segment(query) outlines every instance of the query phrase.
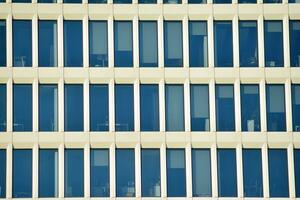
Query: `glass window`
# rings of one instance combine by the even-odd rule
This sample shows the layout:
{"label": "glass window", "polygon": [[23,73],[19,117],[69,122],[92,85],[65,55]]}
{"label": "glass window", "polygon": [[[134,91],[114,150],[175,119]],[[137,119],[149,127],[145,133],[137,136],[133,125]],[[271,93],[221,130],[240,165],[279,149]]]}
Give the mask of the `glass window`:
{"label": "glass window", "polygon": [[263,3],[282,3],[282,0],[263,0]]}
{"label": "glass window", "polygon": [[6,105],[7,107],[6,99],[7,101],[6,97],[7,99],[6,92],[6,84],[0,84],[0,132],[5,132],[6,130],[6,118],[7,112]]}
{"label": "glass window", "polygon": [[58,197],[58,150],[56,149],[40,149],[39,152],[39,188],[39,197]]}
{"label": "glass window", "polygon": [[100,84],[90,84],[90,91],[89,89],[90,95],[90,130],[93,131],[108,131],[109,129],[109,115],[108,94],[108,85]]}
{"label": "glass window", "polygon": [[243,157],[243,172],[244,192],[244,196],[247,197],[263,197],[263,190],[262,169],[262,161],[261,150],[259,149],[243,149],[242,153]]}
{"label": "glass window", "polygon": [[55,0],[38,0],[38,3],[57,3],[57,1]]}
{"label": "glass window", "polygon": [[167,149],[167,158],[166,156],[167,162],[167,196],[170,197],[185,197],[186,195],[186,179],[185,158],[185,150],[183,149]]}
{"label": "glass window", "polygon": [[13,87],[13,131],[17,132],[18,131],[32,131],[32,85],[30,84],[14,84]]}
{"label": "glass window", "polygon": [[184,123],[184,90],[183,85],[176,85],[172,84],[174,85],[165,85],[165,109],[166,131],[184,131],[185,128]]}
{"label": "glass window", "polygon": [[283,36],[282,21],[274,21],[266,20],[264,23],[264,41],[265,61],[265,66],[268,67],[283,67],[284,63],[283,50]]}
{"label": "glass window", "polygon": [[0,149],[0,198],[5,198],[6,196],[6,150],[4,149]]}
{"label": "glass window", "polygon": [[65,149],[65,153],[64,166],[65,169],[64,174],[64,196],[67,197],[83,197],[84,195],[84,154],[83,149]]}
{"label": "glass window", "polygon": [[113,0],[113,3],[116,4],[131,4],[132,2],[132,0]]}
{"label": "glass window", "polygon": [[134,149],[116,149],[116,192],[117,197],[134,197],[135,195],[135,154]]}
{"label": "glass window", "polygon": [[139,63],[140,67],[157,67],[158,65],[158,41],[157,22],[155,21],[140,21],[139,24],[139,57],[140,61]]}
{"label": "glass window", "polygon": [[182,22],[180,21],[164,21],[164,66],[167,67],[182,67],[183,65],[183,45],[182,26]]}
{"label": "glass window", "polygon": [[293,131],[298,132],[300,132],[300,84],[292,84],[292,106],[293,124]]}
{"label": "glass window", "polygon": [[230,0],[213,0],[213,3],[216,4],[230,4],[233,2]]}
{"label": "glass window", "polygon": [[294,165],[295,179],[295,183],[296,197],[300,197],[300,149],[294,149]]}
{"label": "glass window", "polygon": [[141,167],[142,175],[141,173],[142,182],[141,180],[142,186],[142,197],[159,197],[161,196],[161,192],[160,171],[160,150],[158,149],[142,149],[141,152]]}
{"label": "glass window", "polygon": [[266,85],[266,89],[267,95],[266,93],[267,105],[267,130],[270,131],[285,131],[286,129],[286,123],[285,102],[285,92],[284,85],[278,84],[268,84]]}
{"label": "glass window", "polygon": [[134,102],[133,85],[129,84],[119,84],[115,85],[115,130],[118,131],[134,131]]}
{"label": "glass window", "polygon": [[12,0],[12,3],[31,3],[31,0]]}
{"label": "glass window", "polygon": [[88,3],[93,4],[106,4],[107,2],[107,0],[88,0]]}
{"label": "glass window", "polygon": [[292,67],[300,67],[300,45],[296,45],[300,43],[300,20],[290,20],[290,26],[289,24],[290,34],[290,39],[289,37],[290,43],[290,63]]}
{"label": "glass window", "polygon": [[188,3],[191,4],[205,4],[208,2],[205,0],[188,0]]}
{"label": "glass window", "polygon": [[83,65],[83,40],[82,25],[82,21],[78,20],[65,20],[64,23],[64,66],[67,67],[82,67]]}
{"label": "glass window", "polygon": [[241,109],[242,127],[242,131],[249,131],[251,132],[256,131],[260,131],[260,104],[259,89],[259,85],[243,84],[241,86]]}
{"label": "glass window", "polygon": [[235,117],[234,98],[234,89],[233,85],[216,85],[216,111],[217,131],[235,131]]}
{"label": "glass window", "polygon": [[159,92],[158,85],[152,84],[141,84],[140,87],[140,115],[141,131],[159,131]]}
{"label": "glass window", "polygon": [[13,66],[18,67],[31,67],[32,65],[32,21],[30,20],[14,20],[12,21],[13,31]]}
{"label": "glass window", "polygon": [[180,0],[163,0],[163,3],[166,4],[180,4],[183,2]]}
{"label": "glass window", "polygon": [[300,0],[289,0],[289,3],[300,3]]}
{"label": "glass window", "polygon": [[15,198],[31,198],[32,196],[32,150],[30,149],[14,149],[13,152],[13,167],[12,188],[12,197]]}
{"label": "glass window", "polygon": [[64,89],[64,127],[65,131],[83,131],[83,85],[79,84],[65,84]]}
{"label": "glass window", "polygon": [[107,22],[105,21],[89,21],[89,66],[92,67],[107,67],[108,65],[108,43]]}
{"label": "glass window", "polygon": [[[115,67],[132,67],[133,65],[133,39],[132,26],[132,22],[130,21],[114,21],[114,63]],[[122,1],[126,1],[124,0],[119,0]]]}
{"label": "glass window", "polygon": [[250,4],[248,3],[255,4],[257,3],[257,0],[238,0],[239,5],[240,4],[245,3],[247,3]]}
{"label": "glass window", "polygon": [[214,21],[214,65],[217,67],[233,67],[233,42],[232,25],[232,21]]}
{"label": "glass window", "polygon": [[109,184],[110,184],[109,177],[109,150],[107,149],[91,149],[90,154],[90,174],[91,172],[90,179],[90,189],[91,197],[108,197],[110,193],[110,189]]}
{"label": "glass window", "polygon": [[192,149],[192,177],[193,193],[193,197],[209,197],[212,195],[211,174],[211,166],[210,149]]}
{"label": "glass window", "polygon": [[39,104],[38,102],[39,108],[39,131],[57,131],[58,129],[58,90],[57,85],[39,85]]}
{"label": "glass window", "polygon": [[236,154],[236,150],[234,149],[218,149],[217,152],[217,161],[218,167],[217,165],[218,173],[218,187],[219,197],[237,197],[237,181]]}
{"label": "glass window", "polygon": [[210,122],[209,117],[209,90],[208,85],[192,84],[190,86],[190,101],[191,125],[191,130],[194,131],[209,131]]}
{"label": "glass window", "polygon": [[269,179],[269,187],[270,197],[288,197],[289,195],[288,171],[287,151],[286,149],[269,149],[268,152],[268,159]]}
{"label": "glass window", "polygon": [[0,20],[0,47],[1,51],[0,58],[0,66],[6,66],[6,21],[4,20]]}
{"label": "glass window", "polygon": [[82,0],[63,0],[63,3],[77,3],[81,4],[82,2]]}
{"label": "glass window", "polygon": [[141,4],[156,4],[157,2],[157,0],[139,0],[138,3]]}

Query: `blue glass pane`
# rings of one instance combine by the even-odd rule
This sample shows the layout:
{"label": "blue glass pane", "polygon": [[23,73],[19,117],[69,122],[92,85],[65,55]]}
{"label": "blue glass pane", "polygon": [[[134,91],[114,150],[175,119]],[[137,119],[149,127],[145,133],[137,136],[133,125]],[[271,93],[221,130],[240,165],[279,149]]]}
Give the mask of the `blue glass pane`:
{"label": "blue glass pane", "polygon": [[264,24],[264,41],[265,61],[265,66],[268,67],[283,67],[284,63],[283,50],[283,36],[282,21],[265,21]]}
{"label": "blue glass pane", "polygon": [[132,22],[130,21],[114,21],[114,63],[115,67],[132,67],[133,65],[133,39],[132,26]]}
{"label": "blue glass pane", "polygon": [[289,0],[289,3],[300,3],[300,0]]}
{"label": "blue glass pane", "polygon": [[186,195],[186,179],[185,158],[185,150],[183,149],[167,149],[167,158],[166,156],[167,162],[167,196],[170,197],[185,197]]}
{"label": "blue glass pane", "polygon": [[300,197],[300,149],[294,149],[294,165],[295,179],[295,183],[296,197]]}
{"label": "blue glass pane", "polygon": [[263,0],[263,3],[282,3],[282,0]]}
{"label": "blue glass pane", "polygon": [[106,4],[107,2],[107,0],[88,0],[88,3],[93,4]]}
{"label": "blue glass pane", "polygon": [[134,149],[116,149],[116,192],[117,197],[134,197],[135,195],[135,154]]}
{"label": "blue glass pane", "polygon": [[57,131],[58,129],[58,90],[57,85],[39,85],[39,116],[39,131]]}
{"label": "blue glass pane", "polygon": [[274,85],[268,84],[270,85],[266,85],[266,89],[267,111],[267,130],[270,131],[285,131],[286,129],[286,122],[285,103],[285,91],[283,83],[282,85],[276,84],[278,85]]}
{"label": "blue glass pane", "polygon": [[38,3],[57,3],[57,0],[38,0]]}
{"label": "blue glass pane", "polygon": [[209,90],[208,85],[203,85],[194,84],[190,85],[190,101],[191,125],[191,130],[194,131],[209,131],[210,122],[209,117]]}
{"label": "blue glass pane", "polygon": [[160,150],[158,149],[142,149],[141,154],[141,165],[142,175],[141,173],[142,179],[141,181],[142,185],[142,197],[160,197],[161,193],[160,171]]}
{"label": "blue glass pane", "polygon": [[230,0],[213,0],[213,3],[216,4],[230,4],[233,2]]}
{"label": "blue glass pane", "polygon": [[84,153],[82,149],[65,149],[64,170],[64,185],[65,185],[64,189],[64,193],[65,197],[83,197],[84,195]]}
{"label": "blue glass pane", "polygon": [[[230,21],[214,21],[214,65],[217,67],[233,67],[233,43],[232,26],[232,22]],[[228,2],[231,3],[231,2],[232,1]]]}
{"label": "blue glass pane", "polygon": [[211,174],[211,165],[210,150],[208,149],[192,149],[192,175],[193,193],[193,197],[208,197],[212,196]]}
{"label": "blue glass pane", "polygon": [[241,85],[241,109],[242,127],[242,131],[260,131],[260,104],[259,89],[259,85],[248,85],[244,84],[246,85]]}
{"label": "blue glass pane", "polygon": [[1,51],[0,58],[0,66],[6,66],[6,21],[4,20],[0,20],[0,47]]}
{"label": "blue glass pane", "polygon": [[140,86],[140,115],[141,131],[159,131],[159,96],[158,85],[142,84]]}
{"label": "blue glass pane", "polygon": [[64,87],[64,127],[65,131],[83,131],[83,85],[79,84],[66,84]]}
{"label": "blue glass pane", "polygon": [[89,21],[89,66],[92,67],[107,67],[108,65],[108,43],[107,26],[107,22],[105,21]]}
{"label": "blue glass pane", "polygon": [[137,3],[142,4],[156,4],[157,2],[157,0],[139,0],[139,2]]}
{"label": "blue glass pane", "polygon": [[157,22],[155,21],[140,21],[139,24],[139,63],[140,67],[157,67],[158,65],[158,41]]}
{"label": "blue glass pane", "polygon": [[90,130],[93,131],[108,131],[109,129],[109,125],[108,96],[108,85],[95,84],[91,84],[89,92],[90,92]]}
{"label": "blue glass pane", "polygon": [[300,132],[300,84],[292,84],[292,108],[293,126],[293,131],[295,131]]}
{"label": "blue glass pane", "polygon": [[58,150],[54,149],[40,149],[39,152],[39,197],[57,197],[58,195]]}
{"label": "blue glass pane", "polygon": [[205,0],[188,0],[188,3],[191,4],[205,4],[208,2]]}
{"label": "blue glass pane", "polygon": [[121,85],[115,85],[115,130],[118,131],[133,131],[134,129],[134,104],[133,89],[133,85],[125,84]]}
{"label": "blue glass pane", "polygon": [[237,180],[236,159],[236,150],[234,149],[218,149],[217,152],[217,159],[218,167],[217,165],[218,171],[218,189],[219,197],[237,197]]}
{"label": "blue glass pane", "polygon": [[5,198],[6,196],[6,150],[4,149],[0,149],[0,198]]}
{"label": "blue glass pane", "polygon": [[32,131],[32,85],[30,84],[14,84],[13,87],[13,131]]}
{"label": "blue glass pane", "polygon": [[287,151],[286,149],[269,149],[268,152],[268,159],[269,179],[269,187],[270,197],[288,197],[289,195],[288,171]]}
{"label": "blue glass pane", "polygon": [[132,2],[132,0],[113,0],[113,3],[116,4],[131,4]]}
{"label": "blue glass pane", "polygon": [[297,44],[300,44],[300,20],[290,20],[289,28],[290,30],[290,39],[289,37],[290,43],[290,63],[292,67],[300,67],[300,45]]}
{"label": "blue glass pane", "polygon": [[33,1],[29,0],[12,0],[12,3],[30,3]]}
{"label": "blue glass pane", "polygon": [[263,188],[262,169],[262,161],[261,150],[259,149],[243,149],[243,168],[244,196],[247,197],[263,197]]}
{"label": "blue glass pane", "polygon": [[64,66],[67,67],[82,67],[83,65],[83,40],[82,25],[82,21],[76,20],[72,21],[68,20],[69,21],[64,21]]}
{"label": "blue glass pane", "polygon": [[257,0],[238,0],[239,5],[240,4],[245,3],[247,3],[250,4],[248,3],[255,4],[257,3]]}
{"label": "blue glass pane", "polygon": [[109,177],[109,150],[107,149],[91,149],[90,156],[90,179],[90,187],[91,197],[108,197],[110,193],[110,189],[109,184],[110,184]]}
{"label": "blue glass pane", "polygon": [[163,0],[163,3],[166,4],[180,4],[183,2],[180,0]]}
{"label": "blue glass pane", "polygon": [[13,66],[16,67],[31,67],[32,65],[32,21],[30,20],[14,20],[12,21],[13,31]]}
{"label": "blue glass pane", "polygon": [[32,196],[32,150],[26,149],[17,149],[19,150],[14,149],[13,152],[13,167],[12,188],[12,197],[15,198],[31,198]]}
{"label": "blue glass pane", "polygon": [[63,3],[77,3],[81,4],[82,2],[82,0],[63,0]]}
{"label": "blue glass pane", "polygon": [[166,131],[184,131],[185,128],[184,123],[184,100],[183,89],[183,85],[165,85],[165,111],[166,117],[165,115],[166,123]]}
{"label": "blue glass pane", "polygon": [[0,84],[0,132],[5,132],[6,130],[6,118],[7,112],[6,105],[7,107],[6,98],[7,98],[6,95],[7,95],[6,92],[6,84]]}
{"label": "blue glass pane", "polygon": [[216,85],[216,111],[217,131],[235,131],[235,118],[234,99],[234,90],[233,85]]}

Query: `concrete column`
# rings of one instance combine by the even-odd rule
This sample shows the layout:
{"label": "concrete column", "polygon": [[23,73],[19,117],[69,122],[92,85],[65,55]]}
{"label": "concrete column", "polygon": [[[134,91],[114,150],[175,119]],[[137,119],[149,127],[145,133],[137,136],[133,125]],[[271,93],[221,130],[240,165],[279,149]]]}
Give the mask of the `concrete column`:
{"label": "concrete column", "polygon": [[166,198],[167,196],[167,174],[166,169],[167,171],[166,166],[166,145],[164,144],[163,143],[160,149],[160,155],[161,171],[161,196],[162,198]]}
{"label": "concrete column", "polygon": [[237,132],[241,132],[241,112],[240,95],[240,82],[238,78],[236,81],[235,79],[234,86],[234,95],[235,111],[235,128]]}
{"label": "concrete column", "polygon": [[[290,48],[289,43],[290,45],[289,38],[289,17],[287,14],[285,17],[284,15],[283,22],[283,46],[284,50],[283,48],[284,56],[284,67],[290,67]],[[283,0],[283,3],[288,3],[288,0]]]}
{"label": "concrete column", "polygon": [[7,105],[7,132],[12,132],[13,130],[13,115],[12,117],[13,109],[13,83],[12,79],[9,79],[7,82],[7,88],[6,86],[7,96],[7,103],[6,101]]}
{"label": "concrete column", "polygon": [[[12,51],[12,15],[8,15],[6,19],[6,41],[7,41],[6,46],[7,50],[6,48],[7,67],[12,67],[12,65],[13,61],[12,63],[13,58]],[[9,0],[7,1],[12,1],[10,0]]]}
{"label": "concrete column", "polygon": [[38,159],[39,161],[38,154],[39,156],[38,152],[39,148],[38,144],[34,144],[33,146],[32,153],[32,173],[33,171],[32,176],[32,197],[34,198],[38,198],[38,174],[39,176],[38,169]]}
{"label": "concrete column", "polygon": [[136,197],[141,197],[141,149],[140,144],[137,144],[135,147],[135,177],[136,193]]}
{"label": "concrete column", "polygon": [[11,199],[12,197],[12,174],[13,162],[12,158],[13,150],[13,146],[11,143],[7,145],[6,154],[6,195],[7,199]]}
{"label": "concrete column", "polygon": [[185,125],[185,131],[189,132],[191,131],[191,127],[190,110],[190,84],[188,79],[186,79],[184,85],[184,111],[185,117],[184,115]]}
{"label": "concrete column", "polygon": [[263,173],[262,171],[263,179],[263,196],[266,198],[270,197],[269,196],[269,184],[268,167],[268,145],[266,144],[265,143],[262,147],[262,169]]}
{"label": "concrete column", "polygon": [[140,85],[139,80],[136,80],[134,83],[134,130],[137,132],[141,131],[140,130]]}
{"label": "concrete column", "polygon": [[210,104],[209,102],[210,119],[210,131],[215,132],[216,130],[216,119],[215,102],[215,84],[214,80],[210,80],[209,85],[209,98]]}
{"label": "concrete column", "polygon": [[[158,25],[158,30],[157,28],[158,32],[158,67],[163,68],[164,64],[164,45],[163,28],[163,16],[159,16],[157,23]],[[158,0],[158,2],[162,3],[162,0]]]}
{"label": "concrete column", "polygon": [[[189,66],[189,40],[188,23],[189,23],[188,16],[184,16],[183,20],[182,21],[183,37],[183,66],[184,68],[188,68]],[[182,0],[184,4],[186,4],[188,0]]]}
{"label": "concrete column", "polygon": [[57,49],[58,55],[58,67],[62,68],[64,65],[64,59],[63,54],[64,56],[63,43],[63,15],[61,15],[58,17],[57,24],[57,28],[58,32],[57,39],[58,45],[57,43],[58,51]]}
{"label": "concrete column", "polygon": [[58,182],[59,188],[59,198],[64,198],[64,144],[60,144],[59,147],[58,151],[59,157],[58,155],[59,163],[58,161],[59,167],[58,167],[59,169],[59,177],[58,175],[59,184]]}
{"label": "concrete column", "polygon": [[84,196],[85,198],[89,198],[90,196],[90,147],[88,143],[86,145],[85,143],[84,150]]}
{"label": "concrete column", "polygon": [[164,80],[161,80],[159,83],[159,109],[160,117],[159,115],[160,119],[159,117],[160,123],[160,131],[163,132],[166,130],[165,123],[165,87]]}
{"label": "concrete column", "polygon": [[290,143],[287,149],[288,167],[289,186],[289,197],[291,198],[295,198],[296,196],[295,180],[294,157],[294,148],[292,143]]}
{"label": "concrete column", "polygon": [[[259,67],[263,67],[265,66],[264,62],[265,64],[264,51],[264,19],[263,15],[260,15],[258,19],[257,25],[258,33],[258,55],[259,63]],[[262,3],[262,0],[258,0],[258,2]]]}
{"label": "concrete column", "polygon": [[261,123],[261,130],[262,132],[266,132],[267,131],[267,127],[266,110],[266,91],[265,86],[266,88],[265,80],[261,80],[259,84],[260,96],[260,104],[261,108],[260,106]]}
{"label": "concrete column", "polygon": [[[85,15],[83,18],[83,23],[82,21],[83,29],[83,67],[85,68],[89,67],[89,19],[88,15]],[[87,0],[83,0],[83,3],[87,3],[89,1]]]}
{"label": "concrete column", "polygon": [[236,158],[237,170],[237,182],[238,192],[238,196],[239,198],[243,198],[244,194],[243,183],[243,168],[242,151],[242,145],[241,143],[237,145],[236,152],[236,156],[237,160]]}
{"label": "concrete column", "polygon": [[[238,26],[239,22],[238,15],[235,15],[232,22],[233,38],[233,64],[235,68],[238,68],[239,66],[239,38],[238,40],[239,36],[239,30]],[[237,4],[237,1],[239,0],[232,0],[232,3]]]}
{"label": "concrete column", "polygon": [[115,167],[115,146],[113,143],[110,147],[109,152],[110,150],[109,156],[110,162],[109,166],[110,164],[110,171],[109,169],[110,177],[110,196],[111,198],[115,198],[116,196],[116,189],[115,184],[116,184]]}
{"label": "concrete column", "polygon": [[[213,24],[214,20],[213,16],[209,16],[207,22],[207,26],[208,42],[208,67],[213,68],[214,66],[214,41],[213,28]],[[207,0],[208,2],[212,3],[212,0]]]}
{"label": "concrete column", "polygon": [[90,128],[90,118],[89,105],[90,107],[89,102],[89,80],[87,79],[83,81],[85,82],[83,84],[84,104],[84,132],[89,132]]}
{"label": "concrete column", "polygon": [[64,80],[62,79],[60,79],[58,83],[58,106],[59,104],[58,109],[58,117],[59,121],[58,128],[59,132],[63,132],[64,130]]}
{"label": "concrete column", "polygon": [[286,123],[287,132],[291,132],[293,131],[292,114],[292,104],[291,87],[291,80],[289,79],[290,80],[286,80],[285,85],[285,102],[286,110],[285,108],[286,112],[286,121],[287,125]]}
{"label": "concrete column", "polygon": [[[139,21],[138,16],[134,16],[133,20],[132,24],[133,22],[133,62],[134,68],[138,68],[139,66]],[[132,1],[137,1],[134,3],[137,3],[138,0],[134,0]]]}
{"label": "concrete column", "polygon": [[213,198],[217,198],[218,196],[218,181],[217,174],[218,176],[217,167],[217,145],[215,144],[214,143],[211,147],[211,171],[212,177],[211,175],[212,179],[212,196]]}
{"label": "concrete column", "polygon": [[[32,66],[33,68],[37,68],[38,66],[38,16],[36,15],[34,15],[32,21]],[[37,0],[32,0],[35,1]]]}
{"label": "concrete column", "polygon": [[185,152],[186,164],[186,182],[187,196],[188,198],[192,198],[193,196],[192,185],[193,187],[192,182],[192,156],[191,158],[192,154],[192,150],[191,143],[190,143],[188,144],[187,144]]}
{"label": "concrete column", "polygon": [[33,132],[38,132],[39,127],[38,126],[38,101],[39,85],[38,80],[39,79],[35,78],[32,85],[32,113],[33,111],[32,115],[33,121],[32,120],[33,126]]}
{"label": "concrete column", "polygon": [[[114,31],[113,16],[109,16],[108,19],[108,23],[107,21],[108,25],[108,64],[109,68],[115,67],[114,66],[114,39],[113,41]],[[108,0],[111,1],[113,0]]]}
{"label": "concrete column", "polygon": [[115,112],[114,101],[115,103],[114,98],[114,81],[112,78],[109,82],[109,86],[108,84],[109,90],[109,95],[108,93],[109,99],[109,130],[110,132],[114,132],[115,130]]}

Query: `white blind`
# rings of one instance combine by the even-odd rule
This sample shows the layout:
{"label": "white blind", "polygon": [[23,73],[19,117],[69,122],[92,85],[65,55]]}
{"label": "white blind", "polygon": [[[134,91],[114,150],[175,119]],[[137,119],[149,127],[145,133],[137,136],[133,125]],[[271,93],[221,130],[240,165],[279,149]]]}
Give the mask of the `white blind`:
{"label": "white blind", "polygon": [[284,90],[282,86],[270,86],[269,89],[269,111],[272,113],[277,113],[284,112],[285,108],[284,109],[285,104],[284,101]]}
{"label": "white blind", "polygon": [[167,45],[165,48],[167,48],[167,55],[168,59],[181,59],[182,55],[182,30],[181,23],[179,22],[172,22],[166,24],[167,28],[166,26]]}
{"label": "white blind", "polygon": [[120,51],[131,51],[132,49],[132,29],[131,22],[117,22],[116,28],[117,28],[116,32],[117,38],[115,38],[115,41],[117,46],[117,50]]}

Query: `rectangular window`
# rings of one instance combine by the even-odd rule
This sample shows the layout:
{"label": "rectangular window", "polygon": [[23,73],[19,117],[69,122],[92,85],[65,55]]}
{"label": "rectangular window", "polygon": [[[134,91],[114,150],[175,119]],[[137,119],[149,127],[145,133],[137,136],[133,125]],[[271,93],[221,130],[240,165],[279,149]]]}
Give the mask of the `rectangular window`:
{"label": "rectangular window", "polygon": [[134,102],[133,85],[129,84],[119,84],[115,85],[115,130],[118,131],[134,131]]}
{"label": "rectangular window", "polygon": [[156,4],[157,2],[157,0],[139,0],[138,3],[141,4]]}
{"label": "rectangular window", "polygon": [[65,131],[83,131],[83,103],[83,85],[81,84],[65,84],[64,89],[64,126]]}
{"label": "rectangular window", "polygon": [[191,4],[205,4],[208,2],[205,0],[188,0],[188,3]]}
{"label": "rectangular window", "polygon": [[30,84],[14,84],[13,87],[13,131],[15,132],[28,131],[32,131],[32,85]]}
{"label": "rectangular window", "polygon": [[38,3],[57,3],[57,1],[55,0],[38,0]]}
{"label": "rectangular window", "polygon": [[180,21],[164,21],[164,66],[167,67],[182,67],[183,65],[183,45],[182,26],[182,22]]}
{"label": "rectangular window", "polygon": [[110,185],[109,176],[109,150],[107,149],[91,149],[90,154],[90,174],[91,172],[90,179],[90,191],[91,197],[109,197],[110,191],[109,183]]}
{"label": "rectangular window", "polygon": [[12,0],[12,3],[30,3],[33,1],[29,0]]}
{"label": "rectangular window", "polygon": [[81,4],[82,2],[82,0],[63,0],[63,3],[70,3],[75,4],[73,3],[77,4]]}
{"label": "rectangular window", "polygon": [[0,149],[0,198],[5,198],[6,196],[6,150],[4,149]]}
{"label": "rectangular window", "polygon": [[166,131],[184,131],[185,128],[184,123],[184,89],[183,85],[182,85],[168,84],[170,85],[165,85],[165,109]]}
{"label": "rectangular window", "polygon": [[107,25],[107,21],[89,21],[89,66],[92,67],[107,67],[108,65],[108,40]]}
{"label": "rectangular window", "polygon": [[300,3],[300,0],[289,0],[289,3]]}
{"label": "rectangular window", "polygon": [[242,131],[247,131],[251,132],[256,131],[260,131],[260,104],[259,89],[259,85],[252,84],[242,84],[240,89],[241,93],[241,109]]}
{"label": "rectangular window", "polygon": [[32,150],[30,149],[14,149],[13,152],[13,166],[12,187],[12,197],[15,198],[31,198],[32,196]]}
{"label": "rectangular window", "polygon": [[291,67],[300,67],[300,45],[296,45],[300,43],[300,20],[290,20],[289,23],[289,32],[290,39],[289,37],[290,43],[290,61]]}
{"label": "rectangular window", "polygon": [[211,166],[210,149],[192,149],[192,175],[193,193],[193,197],[211,197],[212,195],[211,174]]}
{"label": "rectangular window", "polygon": [[134,197],[135,195],[135,154],[134,149],[116,149],[116,193],[117,197]]}
{"label": "rectangular window", "polygon": [[32,65],[32,21],[30,20],[14,20],[12,21],[13,35],[13,66],[16,67],[31,67]]}
{"label": "rectangular window", "polygon": [[141,131],[159,131],[159,89],[157,84],[141,84],[140,87],[140,121],[141,125],[140,127]]}
{"label": "rectangular window", "polygon": [[292,84],[292,108],[293,126],[293,131],[298,132],[300,132],[300,84]]}
{"label": "rectangular window", "polygon": [[270,3],[282,3],[282,0],[263,0],[263,3],[267,3],[265,4]]}
{"label": "rectangular window", "polygon": [[0,132],[4,132],[6,131],[7,121],[6,117],[7,113],[7,99],[6,84],[0,84]]}
{"label": "rectangular window", "polygon": [[107,2],[107,0],[88,0],[88,3],[91,4],[106,4]]}
{"label": "rectangular window", "polygon": [[65,149],[64,168],[64,196],[67,197],[83,197],[84,195],[84,154],[83,149]]}
{"label": "rectangular window", "polygon": [[83,65],[83,38],[82,25],[82,21],[78,20],[65,20],[64,23],[64,66],[67,67],[82,67]]}
{"label": "rectangular window", "polygon": [[141,180],[142,186],[142,197],[160,197],[161,195],[161,181],[160,176],[160,149],[142,149],[141,152],[141,167],[142,175],[141,173],[142,182]]}
{"label": "rectangular window", "polygon": [[216,4],[230,4],[233,2],[230,0],[213,0],[213,3]]}
{"label": "rectangular window", "polygon": [[6,66],[6,21],[4,20],[0,20],[0,47],[1,51],[0,58],[0,66]]}
{"label": "rectangular window", "polygon": [[58,197],[58,150],[56,149],[40,149],[39,152],[39,188],[39,197],[43,198],[46,197]]}
{"label": "rectangular window", "polygon": [[140,21],[139,24],[139,60],[140,58],[139,66],[142,67],[157,67],[158,65],[158,41],[157,22],[155,21]]}
{"label": "rectangular window", "polygon": [[269,189],[270,197],[289,197],[289,192],[288,173],[288,169],[287,150],[285,149],[269,149],[268,152],[268,159],[269,179]]}
{"label": "rectangular window", "polygon": [[58,129],[58,89],[57,85],[53,84],[54,85],[39,85],[39,104],[38,102],[39,108],[39,131],[57,131]]}
{"label": "rectangular window", "polygon": [[214,63],[215,67],[233,67],[233,40],[232,25],[232,21],[214,21]]}
{"label": "rectangular window", "polygon": [[56,67],[57,65],[57,55],[58,57],[57,49],[58,51],[57,44],[57,21],[51,20],[39,20],[38,29],[38,55],[39,67]]}
{"label": "rectangular window", "polygon": [[115,67],[132,67],[133,65],[133,39],[132,26],[132,22],[130,21],[114,21],[114,63]]}
{"label": "rectangular window", "polygon": [[267,119],[267,130],[270,131],[286,131],[286,121],[285,100],[285,89],[283,84],[267,84],[266,87],[266,93]]}
{"label": "rectangular window", "polygon": [[295,183],[296,197],[300,197],[300,149],[294,149],[294,165],[295,179]]}
{"label": "rectangular window", "polygon": [[283,67],[284,63],[283,50],[283,34],[282,21],[277,21],[268,20],[264,21],[264,42],[265,62],[265,66],[268,67]]}
{"label": "rectangular window", "polygon": [[113,3],[116,4],[131,4],[132,2],[132,0],[113,0]]}
{"label": "rectangular window", "polygon": [[262,157],[261,150],[259,149],[243,149],[242,153],[243,159],[243,172],[244,192],[244,196],[247,197],[263,197],[263,189],[262,168]]}
{"label": "rectangular window", "polygon": [[182,0],[163,0],[163,4],[181,4],[182,2]]}
{"label": "rectangular window", "polygon": [[238,3],[241,4],[256,4],[257,2],[257,0],[238,0]]}

